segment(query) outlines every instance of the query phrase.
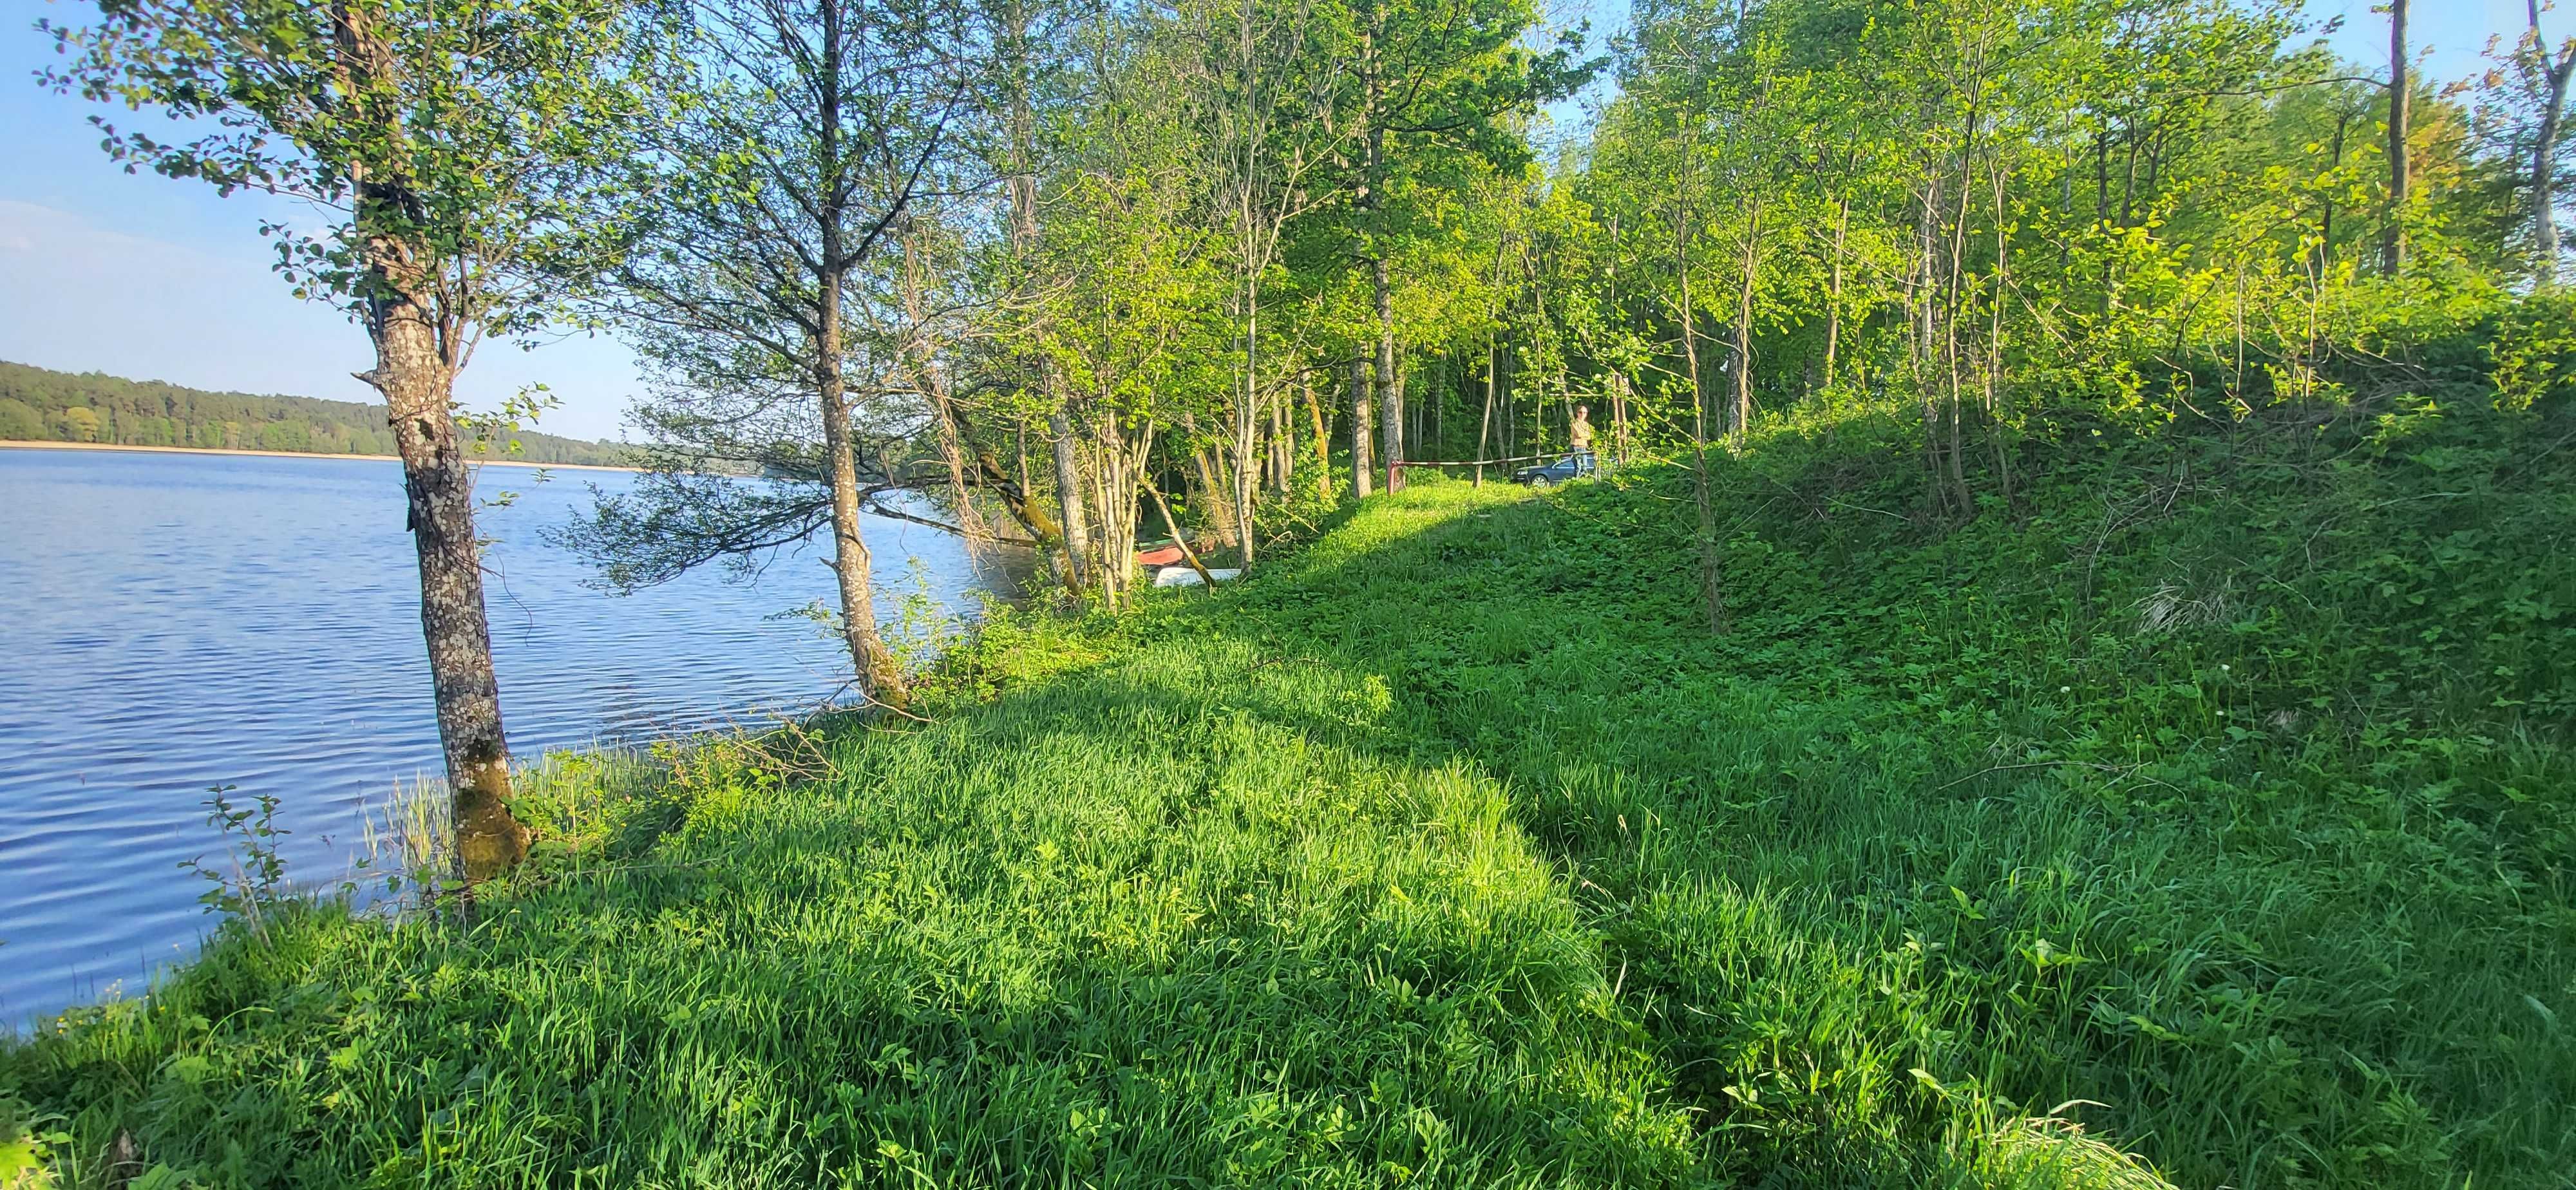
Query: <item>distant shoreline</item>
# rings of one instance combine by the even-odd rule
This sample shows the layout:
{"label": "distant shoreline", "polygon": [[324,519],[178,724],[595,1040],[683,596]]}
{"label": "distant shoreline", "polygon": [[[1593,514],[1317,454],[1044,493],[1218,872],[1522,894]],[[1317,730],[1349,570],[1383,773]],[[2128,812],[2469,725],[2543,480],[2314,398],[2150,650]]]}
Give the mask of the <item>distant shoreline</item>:
{"label": "distant shoreline", "polygon": [[[400,461],[398,456],[386,455],[153,446],[20,440],[0,440],[0,449],[31,449],[267,457],[273,458]],[[476,458],[469,460],[475,464],[513,467],[641,473],[641,468],[593,464],[539,463],[517,460]]]}

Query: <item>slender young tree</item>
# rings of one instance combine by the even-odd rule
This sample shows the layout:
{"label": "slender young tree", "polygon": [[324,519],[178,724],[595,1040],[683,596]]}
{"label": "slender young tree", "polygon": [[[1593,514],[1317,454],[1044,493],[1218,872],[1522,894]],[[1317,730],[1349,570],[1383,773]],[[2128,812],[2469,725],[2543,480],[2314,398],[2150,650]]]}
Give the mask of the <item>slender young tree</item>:
{"label": "slender young tree", "polygon": [[[1069,32],[1072,24],[1054,19],[1057,7],[1046,0],[1002,0],[991,8],[991,110],[999,125],[1000,166],[1007,202],[1006,244],[1010,283],[1022,291],[1006,295],[999,305],[1010,310],[1043,304],[1036,295],[1045,279],[1032,273],[1041,227],[1038,104],[1041,77],[1069,56],[1067,47],[1046,45],[1048,35]],[[1066,583],[1077,594],[1089,585],[1091,542],[1082,496],[1080,449],[1070,407],[1072,399],[1052,361],[1039,352],[1013,358],[1023,386],[1033,382],[1045,412],[1045,430]]]}
{"label": "slender young tree", "polygon": [[382,394],[407,493],[406,523],[415,543],[431,684],[452,798],[458,871],[469,882],[498,875],[524,858],[529,832],[510,813],[510,760],[491,651],[474,517],[473,477],[454,417],[454,383],[485,335],[530,329],[544,317],[552,279],[587,268],[587,229],[575,216],[638,117],[651,45],[624,0],[455,0],[432,5],[376,0],[101,0],[94,25],[43,25],[67,60],[40,77],[55,90],[165,113],[181,123],[174,133],[119,129],[96,117],[106,151],[132,168],[305,200],[334,214],[333,226],[315,239],[276,228],[279,273],[303,296],[339,304],[366,330],[376,362],[357,376]]}
{"label": "slender young tree", "polygon": [[2527,0],[2528,27],[2518,56],[2533,85],[2541,109],[2531,148],[2530,195],[2537,282],[2544,287],[2556,284],[2561,244],[2556,219],[2556,184],[2564,119],[2571,79],[2576,79],[2576,37],[2571,37],[2553,52],[2541,30],[2541,0]]}
{"label": "slender young tree", "polygon": [[1223,411],[1230,305],[1221,257],[1235,230],[1230,213],[1216,208],[1223,173],[1206,169],[1209,131],[1198,115],[1209,43],[1183,34],[1201,27],[1192,18],[1167,25],[1122,19],[1103,9],[1067,30],[1079,58],[1064,74],[1051,156],[1031,200],[1041,216],[1029,252],[1029,331],[1060,391],[1051,408],[1064,414],[1062,440],[1077,446],[1084,467],[1066,466],[1057,483],[1083,502],[1094,530],[1094,582],[1105,603],[1117,607],[1130,587],[1143,491],[1156,443],[1183,436],[1164,433],[1172,424]]}
{"label": "slender young tree", "polygon": [[1516,168],[1527,159],[1528,145],[1509,129],[1513,120],[1551,98],[1571,93],[1589,79],[1593,66],[1573,60],[1582,33],[1568,31],[1548,53],[1533,53],[1520,43],[1538,20],[1531,0],[1358,0],[1354,17],[1357,123],[1363,152],[1353,182],[1361,260],[1367,272],[1373,329],[1367,356],[1376,397],[1380,463],[1386,468],[1387,490],[1401,490],[1406,422],[1392,268],[1402,229],[1396,190],[1450,190],[1444,164],[1471,154],[1499,167]]}
{"label": "slender young tree", "polygon": [[1230,491],[1223,493],[1243,565],[1254,562],[1261,411],[1287,374],[1265,355],[1264,282],[1290,225],[1322,204],[1311,177],[1342,148],[1342,133],[1329,118],[1342,64],[1317,53],[1316,11],[1311,4],[1266,5],[1257,0],[1228,0],[1183,8],[1183,17],[1201,29],[1212,60],[1194,78],[1205,93],[1199,101],[1212,126],[1203,143],[1214,158],[1216,220],[1226,227],[1235,283],[1227,301],[1239,328],[1240,357],[1229,412]]}
{"label": "slender young tree", "polygon": [[[968,13],[930,0],[708,0],[695,9],[692,85],[670,109],[628,190],[622,258],[594,299],[602,315],[624,322],[642,357],[660,372],[661,406],[645,418],[671,448],[656,455],[656,473],[634,496],[603,498],[593,519],[567,539],[608,564],[613,583],[659,582],[701,562],[776,549],[828,525],[838,592],[838,623],[862,697],[899,708],[907,699],[901,667],[877,629],[862,511],[908,515],[882,497],[938,482],[895,448],[931,424],[886,425],[905,413],[870,401],[895,389],[915,398],[919,344],[904,334],[862,334],[868,327],[910,323],[898,310],[862,318],[853,307],[901,285],[868,286],[868,269],[901,270],[896,245],[907,213],[947,176],[972,97]],[[784,487],[751,488],[710,472],[706,464],[747,462],[795,481]],[[781,416],[801,404],[811,417]]]}
{"label": "slender young tree", "polygon": [[1351,447],[1353,496],[1364,499],[1371,494],[1374,481],[1374,469],[1370,439],[1373,416],[1370,378],[1373,365],[1364,358],[1354,358],[1347,364],[1346,395],[1352,414],[1350,435]]}
{"label": "slender young tree", "polygon": [[2411,93],[2407,47],[2408,0],[2389,0],[2390,26],[2390,77],[2388,85],[2387,154],[2389,207],[2382,245],[2382,270],[2392,278],[2403,272],[2406,253],[2405,224],[2412,172],[2409,136]]}
{"label": "slender young tree", "polygon": [[1697,114],[1685,111],[1678,116],[1689,131],[1679,139],[1678,168],[1673,208],[1674,251],[1673,260],[1677,292],[1675,309],[1691,397],[1691,452],[1697,547],[1706,628],[1713,633],[1723,632],[1726,622],[1721,566],[1709,473],[1708,400],[1696,340],[1697,313],[1691,288],[1693,226],[1691,182],[1699,149],[1696,136]]}

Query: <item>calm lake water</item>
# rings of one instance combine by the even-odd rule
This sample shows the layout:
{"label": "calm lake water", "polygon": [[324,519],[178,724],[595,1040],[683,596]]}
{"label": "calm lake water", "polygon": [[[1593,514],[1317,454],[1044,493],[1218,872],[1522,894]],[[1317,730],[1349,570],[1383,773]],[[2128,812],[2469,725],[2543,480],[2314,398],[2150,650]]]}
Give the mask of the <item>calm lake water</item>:
{"label": "calm lake water", "polygon": [[[0,449],[0,1023],[23,1026],[35,1016],[114,993],[141,994],[153,969],[188,954],[211,921],[196,900],[203,884],[175,865],[224,848],[200,806],[210,785],[281,797],[292,877],[320,884],[344,872],[362,840],[364,817],[400,784],[441,771],[418,613],[416,573],[395,462]],[[523,468],[488,468],[480,492],[518,491],[514,505],[483,510],[480,531],[494,538],[487,592],[507,726],[515,753],[627,742],[812,706],[841,686],[848,658],[811,620],[767,618],[834,595],[821,551],[784,555],[752,584],[728,583],[712,571],[624,598],[582,587],[591,571],[539,537],[589,504],[588,484],[616,490],[634,482],[626,473],[557,471],[541,485]],[[869,522],[882,613],[919,591],[962,613],[978,605],[969,592],[1008,578],[980,572],[953,538],[897,520]]]}

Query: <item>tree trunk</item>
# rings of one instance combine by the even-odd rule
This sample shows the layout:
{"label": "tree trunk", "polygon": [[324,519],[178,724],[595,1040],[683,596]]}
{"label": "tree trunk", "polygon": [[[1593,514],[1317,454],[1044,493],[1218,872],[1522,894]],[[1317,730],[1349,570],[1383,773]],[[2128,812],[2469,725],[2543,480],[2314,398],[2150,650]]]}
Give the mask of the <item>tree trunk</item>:
{"label": "tree trunk", "polygon": [[1966,238],[1973,183],[1974,118],[1972,110],[1959,159],[1961,171],[1953,222],[1946,240],[1946,278],[1941,309],[1944,372],[1946,379],[1948,430],[1947,470],[1952,490],[1952,500],[1963,520],[1974,515],[1975,504],[1964,476],[1963,422],[1966,408],[1963,397],[1961,316],[1965,287]]}
{"label": "tree trunk", "polygon": [[1420,409],[1419,416],[1427,420],[1422,432],[1417,437],[1417,446],[1425,448],[1431,457],[1445,452],[1443,412],[1463,370],[1456,367],[1453,354],[1444,351],[1438,362],[1439,382],[1430,390],[1432,395]]}
{"label": "tree trunk", "polygon": [[1086,568],[1091,549],[1081,501],[1078,458],[1069,415],[1060,403],[1047,414],[1055,485],[1062,527],[1068,582],[1077,591],[1082,590],[1088,579]]}
{"label": "tree trunk", "polygon": [[[841,277],[826,274],[821,285],[820,325],[815,364],[836,553],[831,562],[838,584],[845,642],[852,658],[858,690],[864,699],[900,708],[908,701],[899,665],[879,635],[874,618],[870,555],[861,535],[862,520],[849,428],[849,412],[843,373],[843,349],[840,307]],[[826,248],[827,258],[835,255],[836,242]],[[838,238],[827,233],[827,242]]]}
{"label": "tree trunk", "polygon": [[843,239],[849,192],[842,184],[841,122],[843,49],[846,15],[837,4],[825,4],[819,18],[822,43],[818,87],[819,157],[824,164],[826,201],[818,216],[820,252],[816,262],[817,296],[811,366],[823,428],[826,477],[830,495],[835,551],[831,563],[839,586],[845,643],[853,661],[855,682],[862,698],[898,709],[908,701],[900,667],[878,633],[873,608],[870,555],[864,542],[844,376],[843,287],[852,264]]}
{"label": "tree trunk", "polygon": [[1609,374],[1608,379],[1611,391],[1612,449],[1614,465],[1624,466],[1628,462],[1630,454],[1630,437],[1629,406],[1632,383],[1624,369]]}
{"label": "tree trunk", "polygon": [[2561,244],[2555,220],[2555,185],[2557,146],[2572,76],[2576,76],[2576,42],[2571,42],[2554,62],[2539,25],[2540,0],[2528,0],[2532,52],[2547,90],[2533,151],[2532,195],[2537,284],[2543,288],[2556,284]]}
{"label": "tree trunk", "polygon": [[1184,412],[1181,419],[1184,432],[1187,436],[1190,460],[1197,473],[1197,487],[1205,506],[1206,517],[1224,544],[1231,547],[1241,545],[1237,538],[1238,525],[1231,504],[1230,485],[1224,473],[1222,456],[1211,452],[1202,442],[1194,415]]}
{"label": "tree trunk", "polygon": [[[2096,135],[2097,198],[2095,223],[2098,225],[2108,221],[2108,129]],[[2112,255],[2107,253],[2103,255],[2099,313],[2107,317],[2111,310],[2117,267]]]}
{"label": "tree trunk", "polygon": [[1254,352],[1257,348],[1257,307],[1252,309],[1248,318],[1246,367],[1242,391],[1233,429],[1232,517],[1239,550],[1238,566],[1248,569],[1253,565],[1255,547],[1253,518],[1261,463],[1258,452],[1258,388]]}
{"label": "tree trunk", "polygon": [[451,793],[458,876],[471,883],[497,876],[524,860],[530,834],[508,809],[511,786],[509,756],[491,651],[473,514],[472,480],[450,412],[452,375],[440,355],[426,304],[414,298],[382,298],[370,302],[378,366],[371,378],[387,400],[389,420],[405,473],[408,528],[414,537],[421,589],[421,618],[433,682],[434,702]]}
{"label": "tree trunk", "polygon": [[1318,496],[1327,505],[1333,504],[1334,498],[1329,456],[1330,426],[1315,391],[1311,377],[1301,381],[1301,388],[1311,423],[1313,447],[1317,460],[1316,480]]}
{"label": "tree trunk", "polygon": [[2389,175],[2389,213],[2383,241],[2383,274],[2393,277],[2402,274],[2406,248],[2404,226],[2411,178],[2408,125],[2411,96],[2406,49],[2407,0],[2391,0],[2391,71],[2387,144]]}
{"label": "tree trunk", "polygon": [[1384,45],[1384,14],[1380,4],[1368,6],[1368,28],[1363,40],[1363,75],[1367,106],[1366,180],[1371,218],[1369,249],[1376,330],[1374,377],[1378,398],[1382,461],[1387,470],[1386,491],[1400,491],[1403,485],[1404,435],[1402,381],[1397,369],[1394,314],[1392,308],[1385,216],[1387,169],[1384,141],[1386,123],[1384,78],[1380,55]]}
{"label": "tree trunk", "polygon": [[1268,403],[1270,428],[1268,457],[1271,476],[1270,489],[1274,495],[1285,497],[1290,490],[1294,463],[1293,419],[1290,415],[1293,398],[1284,389],[1276,399]]}
{"label": "tree trunk", "polygon": [[1379,428],[1383,463],[1387,470],[1386,490],[1393,493],[1403,488],[1402,464],[1404,453],[1402,378],[1398,370],[1388,265],[1382,254],[1372,262],[1374,294],[1378,332],[1375,345],[1374,377],[1379,405]]}
{"label": "tree trunk", "polygon": [[[379,178],[358,167],[351,172],[369,279],[364,318],[377,355],[375,369],[359,376],[381,392],[405,478],[408,530],[414,538],[421,593],[421,618],[451,803],[456,875],[470,884],[503,874],[526,857],[530,834],[508,809],[512,776],[491,651],[473,509],[472,480],[452,418],[452,386],[457,365],[421,264],[422,246],[386,225],[400,228],[418,199],[396,178]],[[356,95],[368,95],[398,67],[369,10],[343,4],[334,9],[335,54]],[[395,113],[361,100],[355,116],[378,123],[388,140],[399,143],[404,134]]]}
{"label": "tree trunk", "polygon": [[1229,547],[1241,548],[1242,543],[1237,536],[1238,526],[1226,487],[1222,460],[1203,449],[1193,451],[1192,455],[1198,474],[1200,488],[1207,503],[1206,518],[1216,531],[1220,542]]}
{"label": "tree trunk", "polygon": [[967,481],[968,459],[958,416],[952,404],[930,335],[922,297],[924,264],[920,245],[921,225],[909,220],[903,235],[902,291],[906,337],[902,358],[914,386],[931,405],[937,445],[949,475],[951,496],[956,505],[956,522],[970,554],[994,538],[975,505]]}
{"label": "tree trunk", "polygon": [[1733,329],[1734,369],[1730,433],[1736,450],[1742,450],[1749,432],[1752,374],[1752,349],[1750,329],[1758,271],[1763,207],[1758,197],[1751,206],[1740,268],[1739,299]]}
{"label": "tree trunk", "polygon": [[[2332,261],[2335,211],[2334,190],[2329,187],[2323,192],[2320,216],[2319,241],[2316,251],[2316,269],[2321,282],[2324,270]],[[2330,141],[2330,170],[2338,175],[2345,148],[2345,142],[2350,113],[2338,111],[2336,126]]]}
{"label": "tree trunk", "polygon": [[1697,521],[1696,539],[1706,625],[1712,634],[1724,631],[1726,620],[1712,494],[1708,475],[1707,400],[1696,347],[1695,316],[1689,281],[1689,156],[1697,151],[1694,143],[1684,145],[1684,167],[1678,189],[1675,224],[1676,267],[1682,340],[1693,393],[1692,477]]}
{"label": "tree trunk", "polygon": [[1936,245],[1936,211],[1940,198],[1938,173],[1928,175],[1919,196],[1916,261],[1908,279],[1911,330],[1907,363],[1916,389],[1924,432],[1925,459],[1936,503],[1942,513],[1947,511],[1951,492],[1943,473],[1940,428],[1940,409],[1930,374],[1936,349],[1935,293]]}
{"label": "tree trunk", "polygon": [[[1090,544],[1080,487],[1079,460],[1067,403],[1070,399],[1051,360],[1034,360],[1048,404],[1048,433],[1067,586],[1078,594],[1087,586]],[[1034,123],[1025,78],[1014,78],[1008,101],[1011,173],[1008,181],[1011,247],[1015,258],[1025,257],[1038,236],[1037,181],[1033,168]],[[1027,5],[1015,2],[1004,6],[1005,38],[1017,66],[1026,68],[1026,59],[1018,57],[1029,33]],[[1024,452],[1022,486],[1025,499],[1029,496]]]}
{"label": "tree trunk", "polygon": [[[1106,605],[1116,610],[1132,576],[1135,538],[1131,527],[1122,533],[1122,522],[1111,494],[1124,479],[1114,415],[1101,418],[1096,434],[1097,464],[1083,473],[1090,486],[1091,509],[1100,528],[1094,556],[1097,584]],[[1128,548],[1122,550],[1112,543],[1129,542]]]}
{"label": "tree trunk", "polygon": [[[1985,412],[1997,486],[2006,509],[2012,505],[2013,481],[2006,441],[2007,427],[2002,416],[2005,327],[2004,313],[2010,288],[2009,238],[2007,231],[2005,200],[2007,176],[2000,163],[1990,171],[1995,227],[1995,259],[1992,281],[1984,384]],[[2240,290],[2239,305],[2241,359],[2242,294]]]}
{"label": "tree trunk", "polygon": [[1844,257],[1849,217],[1849,198],[1845,197],[1837,201],[1837,218],[1831,249],[1832,258],[1828,293],[1826,339],[1823,357],[1822,388],[1829,391],[1834,386],[1842,319],[1842,298],[1845,266]]}
{"label": "tree trunk", "polygon": [[1371,415],[1368,385],[1364,378],[1368,370],[1358,358],[1350,363],[1348,395],[1353,412],[1351,434],[1354,496],[1365,499],[1372,493],[1373,465],[1369,440]]}
{"label": "tree trunk", "polygon": [[1102,590],[1113,604],[1132,582],[1139,513],[1137,488],[1153,444],[1154,426],[1149,420],[1137,427],[1134,440],[1130,442],[1119,426],[1110,392],[1101,392],[1096,398],[1096,407],[1103,412],[1096,422],[1097,465],[1090,472],[1102,532],[1099,579]]}
{"label": "tree trunk", "polygon": [[2128,227],[2134,224],[2138,185],[2139,134],[2134,122],[2124,122],[2123,132],[2126,149],[2123,199],[2121,205],[2121,226]]}
{"label": "tree trunk", "polygon": [[1476,456],[1479,460],[1489,457],[1491,428],[1495,403],[1499,354],[1495,335],[1489,331],[1488,342],[1488,364],[1482,415],[1480,422]]}

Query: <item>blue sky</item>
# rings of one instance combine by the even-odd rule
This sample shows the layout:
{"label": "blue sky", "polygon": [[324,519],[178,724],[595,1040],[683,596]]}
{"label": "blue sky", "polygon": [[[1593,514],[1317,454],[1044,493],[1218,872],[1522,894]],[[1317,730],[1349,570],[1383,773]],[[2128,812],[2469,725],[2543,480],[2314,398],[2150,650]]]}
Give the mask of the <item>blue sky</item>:
{"label": "blue sky", "polygon": [[[22,18],[0,27],[0,359],[65,370],[96,371],[208,388],[372,401],[376,395],[349,375],[372,362],[363,333],[327,307],[296,301],[270,273],[269,244],[255,233],[263,217],[311,225],[317,216],[293,204],[257,196],[220,197],[201,183],[124,173],[100,152],[84,103],[39,89],[30,76],[52,59],[50,43],[31,28],[36,16],[80,21],[88,6],[47,0],[16,7]],[[583,437],[616,437],[636,381],[633,357],[612,340],[577,339],[525,349],[505,343],[486,344],[459,384],[467,403],[488,407],[528,384],[545,383],[564,403],[541,428]],[[2522,0],[2417,0],[2411,30],[2429,75],[2450,80],[2475,74],[2490,34],[2515,35],[2524,25]],[[2310,0],[2312,19],[2345,18],[2331,41],[2348,57],[2378,63],[2386,54],[2386,17],[2370,11],[2370,0]],[[1564,20],[1589,12],[1597,35],[1625,21],[1628,0],[1556,0]],[[2576,33],[2576,12],[2543,16],[2554,36]]]}
{"label": "blue sky", "polygon": [[[32,74],[55,60],[49,40],[31,28],[39,16],[78,22],[96,11],[85,3],[11,1],[0,29],[0,360],[227,390],[376,402],[375,392],[349,375],[373,364],[365,333],[326,305],[297,301],[272,273],[272,243],[257,234],[263,218],[313,227],[320,219],[308,206],[257,195],[219,196],[205,183],[126,173],[100,150],[98,133],[86,122],[94,107],[37,86]],[[490,408],[528,384],[543,383],[564,402],[536,428],[581,437],[617,438],[628,398],[638,388],[632,355],[610,339],[576,339],[525,350],[508,343],[483,344],[460,380],[459,393],[470,406]],[[121,109],[108,113],[117,124],[143,125]]]}

